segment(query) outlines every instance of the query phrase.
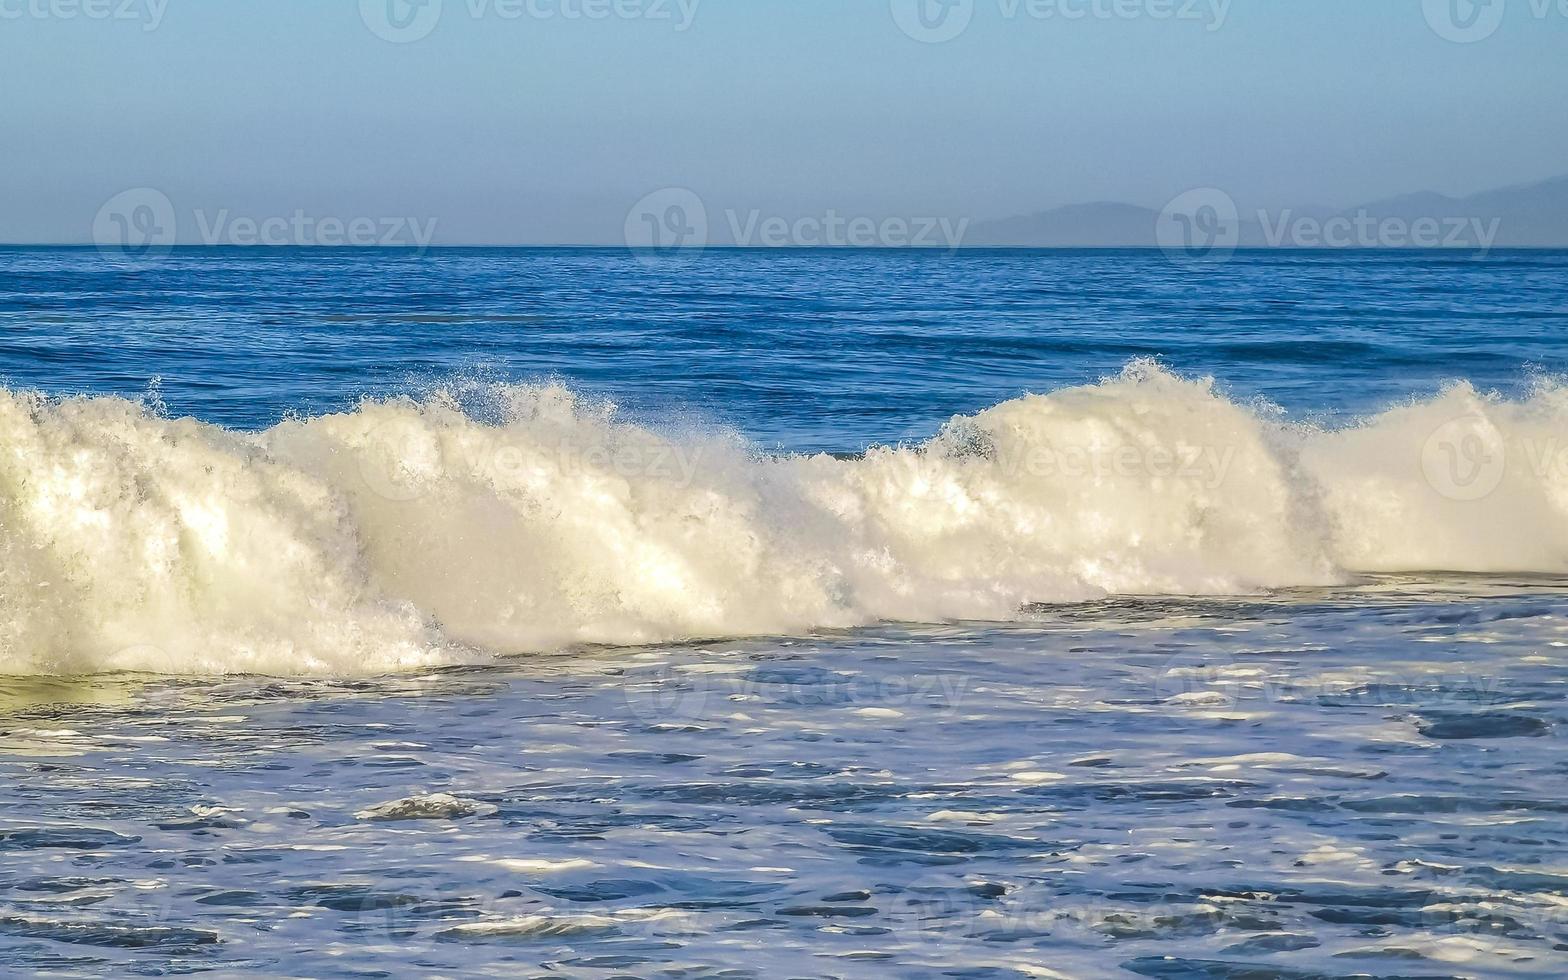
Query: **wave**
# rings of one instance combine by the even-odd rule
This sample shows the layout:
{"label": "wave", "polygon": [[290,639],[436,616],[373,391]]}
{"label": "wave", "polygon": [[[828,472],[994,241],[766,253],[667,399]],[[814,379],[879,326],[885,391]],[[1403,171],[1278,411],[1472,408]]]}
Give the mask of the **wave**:
{"label": "wave", "polygon": [[1513,402],[1457,382],[1438,394],[1337,429],[1293,422],[1268,405],[1230,401],[1207,379],[1187,379],[1143,360],[1098,384],[1020,398],[951,422],[923,445],[874,447],[857,457],[762,454],[733,433],[671,433],[625,421],[614,408],[555,385],[509,385],[365,402],[351,412],[288,421],[254,434],[161,415],[154,406],[110,397],[57,398],[0,390],[0,673],[27,674],[131,670],[178,674],[366,674],[591,644],[623,645],[858,626],[879,621],[1016,620],[1027,606],[1126,595],[1228,595],[1338,583],[1357,573],[1427,570],[1560,573],[1568,569],[1568,387],[1547,380]]}

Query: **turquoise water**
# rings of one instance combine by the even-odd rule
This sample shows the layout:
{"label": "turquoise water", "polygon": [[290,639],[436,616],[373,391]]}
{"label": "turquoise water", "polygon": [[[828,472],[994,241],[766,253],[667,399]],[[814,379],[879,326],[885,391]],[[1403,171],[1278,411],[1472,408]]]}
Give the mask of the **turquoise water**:
{"label": "turquoise water", "polygon": [[611,251],[179,252],[143,264],[75,250],[0,250],[0,682],[0,963],[21,975],[519,976],[1559,977],[1568,958],[1565,576],[1568,570],[1568,398],[1563,391],[1568,254],[1244,253],[1222,266],[1174,266],[1157,253],[724,252],[664,257]]}

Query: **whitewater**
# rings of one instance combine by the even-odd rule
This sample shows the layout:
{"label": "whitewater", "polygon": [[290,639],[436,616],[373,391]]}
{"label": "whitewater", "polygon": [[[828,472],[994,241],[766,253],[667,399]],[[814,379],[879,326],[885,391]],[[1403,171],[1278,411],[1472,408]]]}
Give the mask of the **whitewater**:
{"label": "whitewater", "polygon": [[644,645],[689,639],[776,635],[887,622],[1018,621],[1034,606],[1126,595],[1223,596],[1344,583],[1363,573],[1411,571],[1565,573],[1568,560],[1568,387],[1545,378],[1515,401],[1459,383],[1346,425],[1295,419],[1266,403],[1233,401],[1213,382],[1138,360],[1100,383],[1019,398],[950,422],[924,444],[874,446],[855,456],[768,453],[731,431],[629,421],[616,407],[557,384],[454,385],[425,395],[363,401],[351,412],[290,419],[257,433],[166,416],[155,401],[0,392],[0,673],[24,675],[135,671],[171,674],[364,675],[590,645]]}

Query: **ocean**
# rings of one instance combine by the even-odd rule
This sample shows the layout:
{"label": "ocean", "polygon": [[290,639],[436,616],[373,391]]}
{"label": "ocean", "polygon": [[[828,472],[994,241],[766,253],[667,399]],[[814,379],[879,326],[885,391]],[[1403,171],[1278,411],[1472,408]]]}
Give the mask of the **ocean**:
{"label": "ocean", "polygon": [[23,975],[842,977],[1561,977],[1568,962],[1568,669],[1568,252],[1247,251],[1218,262],[1174,261],[1159,251],[517,250],[182,249],[140,257],[61,247],[0,249],[0,969]]}

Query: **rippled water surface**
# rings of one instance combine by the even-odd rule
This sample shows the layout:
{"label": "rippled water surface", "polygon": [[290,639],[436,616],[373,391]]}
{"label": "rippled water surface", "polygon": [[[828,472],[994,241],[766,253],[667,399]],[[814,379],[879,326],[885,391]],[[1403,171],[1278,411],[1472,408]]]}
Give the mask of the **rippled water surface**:
{"label": "rippled water surface", "polygon": [[1,939],[16,970],[65,975],[249,969],[298,976],[448,975],[805,976],[1560,976],[1568,959],[1568,764],[1559,735],[1568,718],[1561,651],[1568,638],[1559,581],[1373,580],[1356,588],[1214,603],[1138,599],[1036,611],[1026,624],[887,627],[846,634],[569,655],[363,681],[6,680]]}
{"label": "rippled water surface", "polygon": [[1093,381],[1137,357],[1158,355],[1185,372],[1212,375],[1241,397],[1261,395],[1299,412],[1374,411],[1401,397],[1428,396],[1453,378],[1517,391],[1529,368],[1568,371],[1568,252],[1420,253],[1244,252],[1227,264],[1177,266],[1156,252],[756,250],[658,257],[589,249],[392,251],[254,249],[182,250],[147,264],[105,260],[92,250],[0,249],[0,374],[7,383],[67,392],[141,394],[153,376],[170,411],[230,425],[267,426],[287,414],[342,410],[359,397],[415,388],[456,371],[503,378],[562,377],[653,419],[687,415],[734,426],[770,447],[859,451],[870,443],[929,437],[951,414],[976,412],[1019,394]]}
{"label": "rippled water surface", "polygon": [[[1172,978],[1568,976],[1568,577],[1562,525],[1568,475],[1551,469],[1568,316],[1566,253],[1423,255],[1243,254],[1225,266],[1180,269],[1149,253],[722,253],[658,261],[607,252],[186,253],[131,268],[82,251],[0,250],[0,372],[11,390],[144,396],[145,405],[8,400],[0,485],[0,976],[1160,977]],[[718,423],[755,442],[756,452],[714,478],[571,482],[601,465],[568,460],[555,498],[448,467],[425,489],[345,463],[359,415],[316,422],[317,444],[248,435],[288,418],[349,410],[359,396],[426,390],[455,376],[486,381],[554,379],[616,400],[652,431]],[[884,609],[981,608],[1033,586],[1094,595],[1096,582],[1170,583],[1170,593],[1294,575],[1336,582],[1197,598],[1132,595],[1025,607],[1008,622],[952,620],[518,655],[505,644],[528,630],[573,638],[628,629],[691,636],[689,623],[787,620],[757,595],[809,595],[830,618]],[[1241,490],[1132,473],[1095,487],[1022,470],[996,478],[998,433],[1035,431],[1178,443],[1235,419]],[[956,450],[786,464],[763,450],[861,451],[879,441],[928,438],[952,415],[1087,381],[1145,355],[1218,380],[1232,403],[1160,374],[1164,403],[1127,380],[1107,413],[1033,402]],[[1303,420],[1350,419],[1407,398],[1436,399],[1358,437],[1329,434],[1281,456],[1262,396]],[[310,645],[384,635],[465,644],[465,654],[395,673]],[[1421,469],[1454,413],[1483,420],[1438,444],[1475,472]],[[571,515],[626,498],[603,522],[566,548],[555,532]],[[171,663],[187,676],[82,672],[103,664]],[[237,675],[262,643],[285,677]],[[821,521],[813,493],[852,502],[842,524]],[[811,568],[863,568],[817,596]],[[1484,394],[1436,395],[1445,381],[1464,378]],[[688,593],[707,620],[664,599]],[[720,564],[743,544],[760,558]],[[1030,551],[1029,533],[1066,543]]]}

